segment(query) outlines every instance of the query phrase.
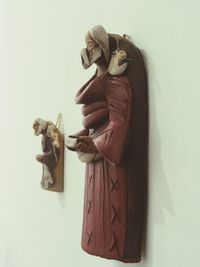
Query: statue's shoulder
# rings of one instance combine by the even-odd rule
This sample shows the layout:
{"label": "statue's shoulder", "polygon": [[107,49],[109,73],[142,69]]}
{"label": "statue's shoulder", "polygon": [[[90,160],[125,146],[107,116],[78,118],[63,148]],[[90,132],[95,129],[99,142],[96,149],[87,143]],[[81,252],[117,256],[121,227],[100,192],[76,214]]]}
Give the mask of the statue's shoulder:
{"label": "statue's shoulder", "polygon": [[131,98],[132,94],[132,90],[131,85],[127,76],[128,75],[124,75],[112,76],[110,75],[107,80],[107,84],[106,93],[107,96],[115,95],[115,96],[117,95],[122,97],[123,100],[124,96],[126,98]]}
{"label": "statue's shoulder", "polygon": [[127,75],[123,74],[124,75],[117,75],[115,76],[109,75],[107,79],[107,85],[110,86],[116,86],[116,88],[120,88],[118,87],[123,88],[121,87],[126,88],[131,87],[129,80]]}

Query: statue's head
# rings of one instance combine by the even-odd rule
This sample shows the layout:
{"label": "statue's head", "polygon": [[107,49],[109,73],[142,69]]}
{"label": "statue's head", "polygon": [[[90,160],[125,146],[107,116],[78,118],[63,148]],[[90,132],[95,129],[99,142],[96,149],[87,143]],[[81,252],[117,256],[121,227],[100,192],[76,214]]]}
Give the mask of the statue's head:
{"label": "statue's head", "polygon": [[41,134],[44,134],[46,132],[47,126],[47,122],[39,118],[35,120],[33,124],[33,127],[35,135],[38,136]]}
{"label": "statue's head", "polygon": [[[125,72],[128,65],[128,61],[133,60],[128,58],[125,50],[121,49],[118,40],[119,36],[115,35],[114,39],[116,44],[114,50],[110,48],[109,37],[110,36],[106,31],[103,26],[97,25],[90,30],[86,35],[85,40],[86,44],[86,48],[82,49],[81,54],[82,64],[85,69],[89,68],[94,62],[98,65],[103,65],[107,68],[109,73],[114,76],[119,75]],[[121,37],[126,41],[126,36]]]}
{"label": "statue's head", "polygon": [[97,62],[98,60],[103,59],[105,62],[105,64],[109,62],[110,57],[109,46],[109,38],[108,34],[104,28],[100,25],[93,27],[86,35],[85,39],[86,43],[86,48],[82,49],[81,54],[82,64],[85,69],[89,68],[92,64]]}

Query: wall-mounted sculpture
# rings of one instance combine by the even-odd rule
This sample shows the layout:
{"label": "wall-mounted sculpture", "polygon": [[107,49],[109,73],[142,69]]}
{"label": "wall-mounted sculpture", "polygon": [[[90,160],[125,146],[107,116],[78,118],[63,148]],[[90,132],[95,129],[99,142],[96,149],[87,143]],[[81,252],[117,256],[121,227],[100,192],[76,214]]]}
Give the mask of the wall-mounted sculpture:
{"label": "wall-mounted sculpture", "polygon": [[43,153],[36,156],[36,160],[41,163],[42,163],[43,167],[43,171],[41,183],[42,188],[50,191],[59,192],[63,192],[64,184],[64,137],[61,133],[59,129],[58,125],[61,119],[61,114],[59,114],[58,119],[56,125],[49,121],[46,121],[40,118],[36,119],[33,124],[34,132],[36,136],[42,135],[42,149]]}
{"label": "wall-mounted sculpture", "polygon": [[83,67],[86,69],[95,63],[97,67],[96,73],[78,92],[76,96],[76,103],[83,105],[82,111],[83,115],[83,130],[67,138],[66,143],[68,149],[76,151],[80,160],[86,163],[86,171],[82,241],[82,248],[88,253],[110,259],[114,259],[125,262],[140,262],[141,253],[143,210],[145,195],[144,191],[147,172],[148,121],[147,96],[147,87],[146,74],[141,53],[137,47],[123,36],[108,34],[102,26],[95,26],[86,34],[86,42],[87,48],[82,50],[81,55]]}

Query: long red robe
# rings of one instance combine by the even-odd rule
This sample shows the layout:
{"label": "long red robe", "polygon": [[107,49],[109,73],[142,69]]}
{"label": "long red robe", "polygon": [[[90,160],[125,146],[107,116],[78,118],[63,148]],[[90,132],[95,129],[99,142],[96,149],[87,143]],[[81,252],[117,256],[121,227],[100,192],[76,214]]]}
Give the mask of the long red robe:
{"label": "long red robe", "polygon": [[76,104],[83,104],[83,122],[84,130],[82,134],[91,136],[99,152],[103,158],[99,160],[86,165],[85,195],[84,200],[83,228],[82,233],[82,248],[88,253],[110,259],[114,259],[126,262],[136,262],[140,260],[139,252],[134,253],[138,256],[126,258],[126,247],[127,227],[128,229],[127,220],[128,193],[127,186],[126,151],[128,147],[131,130],[130,120],[132,100],[132,89],[127,77],[124,75],[113,77],[106,72],[98,77],[94,76],[91,80],[78,91],[76,98]]}

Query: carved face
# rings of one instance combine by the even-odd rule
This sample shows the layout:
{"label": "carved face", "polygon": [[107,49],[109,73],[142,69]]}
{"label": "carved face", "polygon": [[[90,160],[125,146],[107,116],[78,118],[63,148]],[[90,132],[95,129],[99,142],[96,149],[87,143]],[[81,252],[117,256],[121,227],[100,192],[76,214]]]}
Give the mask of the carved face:
{"label": "carved face", "polygon": [[33,126],[32,126],[34,130],[34,133],[37,137],[38,133],[37,135],[39,127],[39,124],[36,120],[33,124]]}
{"label": "carved face", "polygon": [[98,44],[95,42],[90,33],[87,33],[86,38],[86,48],[82,49],[81,54],[82,64],[85,69],[89,68],[92,64],[96,62],[102,55],[102,51]]}
{"label": "carved face", "polygon": [[47,122],[39,118],[35,120],[32,127],[33,127],[34,131],[34,134],[37,136],[41,134],[44,134],[47,128]]}
{"label": "carved face", "polygon": [[86,45],[88,52],[92,51],[93,49],[98,47],[98,45],[94,40],[89,32],[86,34],[85,43],[86,41]]}

